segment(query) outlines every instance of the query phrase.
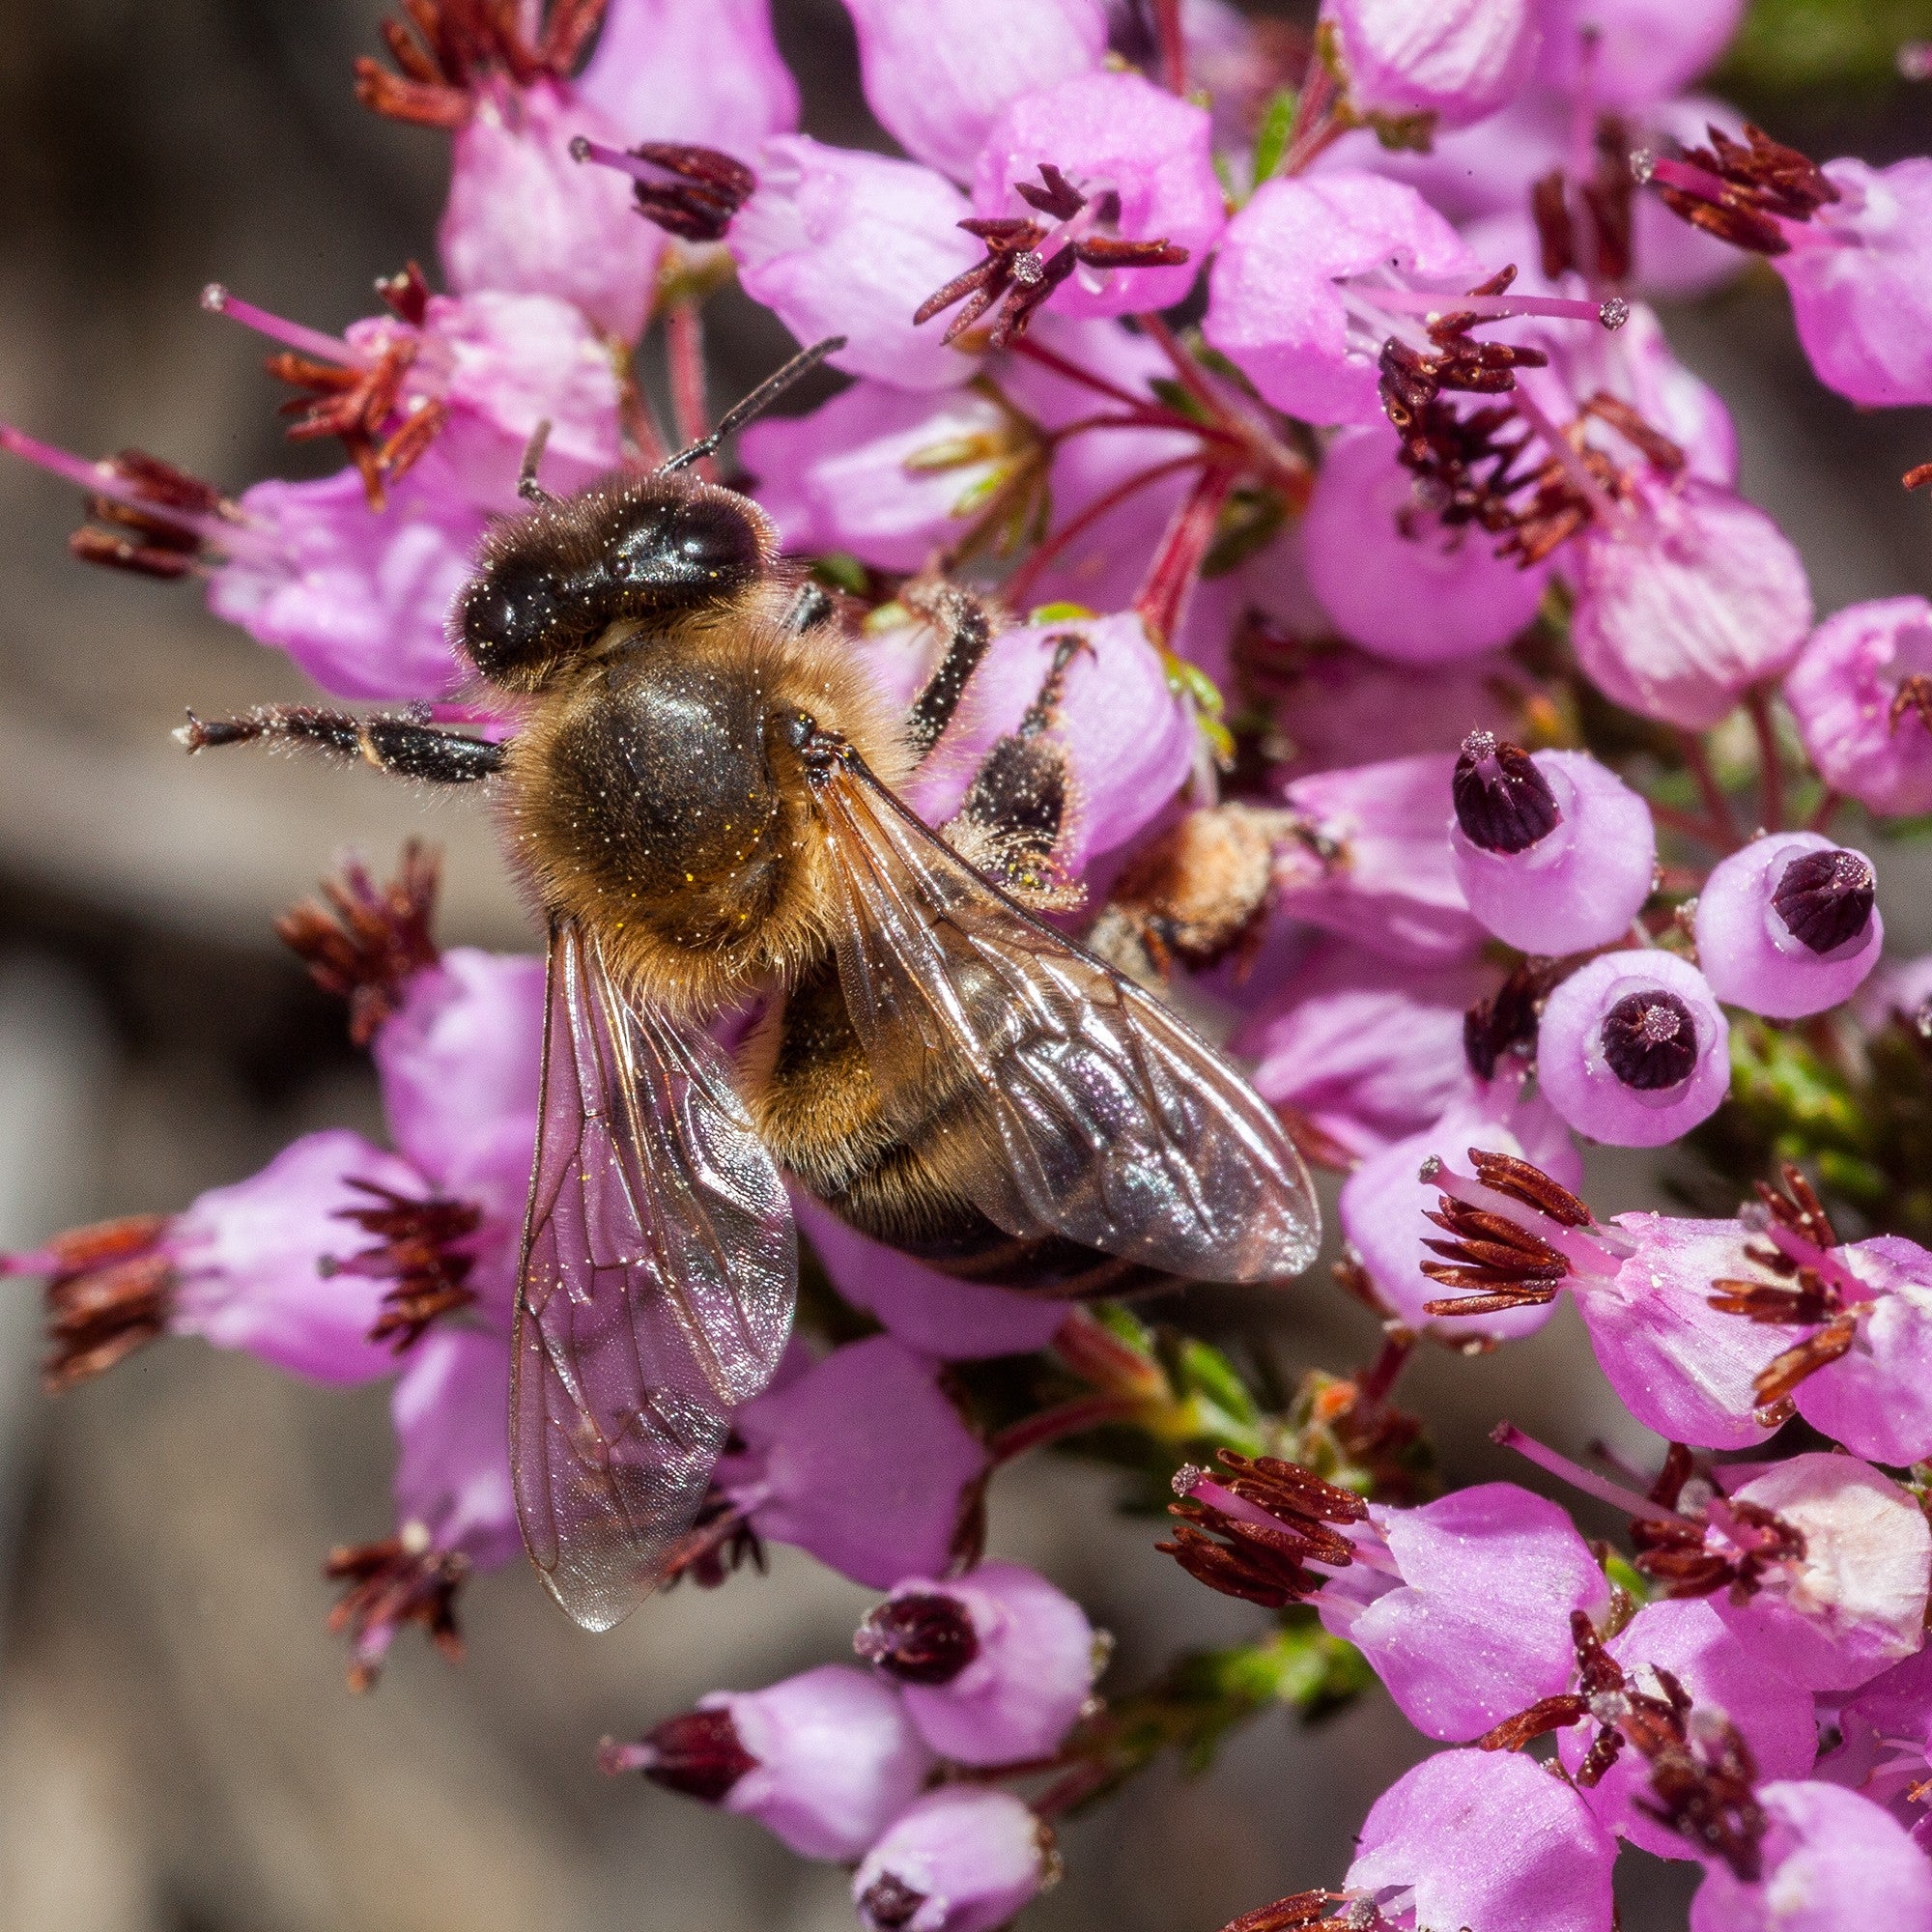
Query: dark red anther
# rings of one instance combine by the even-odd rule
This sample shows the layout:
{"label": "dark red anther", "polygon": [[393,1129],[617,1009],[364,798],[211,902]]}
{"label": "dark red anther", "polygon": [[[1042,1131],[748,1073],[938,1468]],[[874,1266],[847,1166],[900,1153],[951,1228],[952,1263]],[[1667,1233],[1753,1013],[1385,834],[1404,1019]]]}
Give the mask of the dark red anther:
{"label": "dark red anther", "polygon": [[1874,868],[1862,854],[1844,849],[1806,852],[1791,860],[1782,870],[1772,896],[1772,907],[1791,934],[1815,954],[1825,955],[1859,939],[1869,929],[1876,893]]}
{"label": "dark red anther", "polygon": [[875,1932],[901,1932],[912,1923],[925,1900],[925,1895],[913,1889],[893,1873],[880,1873],[856,1902],[862,1922]]}
{"label": "dark red anther", "polygon": [[431,292],[420,266],[412,259],[403,270],[387,276],[377,276],[374,286],[379,298],[402,321],[412,327],[420,327],[426,319]]}
{"label": "dark red anther", "polygon": [[43,1297],[49,1351],[42,1367],[43,1388],[56,1395],[104,1371],[166,1332],[177,1282],[173,1261],[164,1244],[169,1218],[143,1214],[89,1225],[52,1237],[42,1252],[49,1265]]}
{"label": "dark red anther", "polygon": [[392,1282],[383,1296],[382,1311],[368,1333],[371,1343],[388,1343],[398,1355],[410,1349],[437,1320],[471,1305],[477,1297],[467,1285],[476,1258],[460,1245],[476,1233],[483,1215],[474,1204],[437,1197],[415,1200],[377,1183],[351,1177],[349,1184],[372,1198],[373,1205],[334,1210],[336,1215],[377,1237],[376,1244],[345,1259],[324,1258],[319,1270],[327,1277],[346,1275]]}
{"label": "dark red anther", "polygon": [[478,86],[494,75],[524,89],[544,78],[564,79],[577,70],[602,20],[609,0],[552,0],[533,9],[494,0],[405,0],[407,23],[385,18],[379,29],[396,72],[364,56],[355,63],[355,92],[366,106],[388,117],[418,125],[453,128],[468,121]]}
{"label": "dark red anther", "polygon": [[695,144],[644,143],[627,150],[630,157],[663,170],[669,179],[660,182],[638,178],[633,190],[638,210],[656,225],[682,240],[702,244],[722,241],[734,215],[756,189],[754,173],[726,153]]}
{"label": "dark red anther", "polygon": [[374,1687],[392,1635],[403,1624],[417,1623],[437,1648],[452,1662],[462,1659],[463,1646],[455,1615],[455,1599],[471,1566],[463,1554],[433,1548],[423,1537],[407,1535],[362,1545],[337,1547],[324,1565],[325,1577],[347,1585],[327,1619],[330,1633],[350,1635],[352,1656],[348,1676],[350,1690],[360,1692]]}
{"label": "dark red anther", "polygon": [[1503,855],[1519,854],[1549,836],[1563,815],[1550,785],[1529,754],[1518,746],[1501,743],[1487,729],[1470,732],[1463,744],[1452,777],[1452,800],[1458,823],[1464,836],[1481,850]]}
{"label": "dark red anther", "polygon": [[969,1611],[957,1597],[938,1592],[916,1592],[892,1599],[872,1608],[854,1635],[854,1650],[859,1656],[900,1682],[936,1686],[951,1683],[979,1656],[980,1640]]}
{"label": "dark red anther", "polygon": [[[440,865],[435,851],[412,839],[404,846],[398,872],[386,885],[379,887],[359,861],[351,861],[320,887],[321,897],[299,902],[276,922],[276,934],[305,961],[316,983],[349,1003],[351,1037],[365,1046],[381,1024],[396,1009],[406,980],[440,957],[432,933]],[[209,734],[218,727],[199,725],[200,744],[215,742]]]}

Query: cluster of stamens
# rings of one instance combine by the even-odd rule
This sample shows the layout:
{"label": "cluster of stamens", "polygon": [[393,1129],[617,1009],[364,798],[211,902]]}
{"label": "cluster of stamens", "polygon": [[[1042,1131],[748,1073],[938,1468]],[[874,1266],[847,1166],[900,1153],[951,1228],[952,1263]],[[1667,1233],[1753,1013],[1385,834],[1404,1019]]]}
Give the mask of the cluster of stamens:
{"label": "cluster of stamens", "polygon": [[1046,221],[1024,216],[965,218],[956,225],[984,242],[985,260],[952,279],[921,304],[912,320],[919,326],[959,303],[959,308],[941,339],[952,344],[997,307],[987,339],[994,349],[1004,348],[1024,333],[1034,314],[1080,264],[1095,270],[1179,266],[1189,260],[1188,250],[1165,240],[1125,240],[1108,232],[1121,220],[1120,197],[1110,188],[1091,197],[1074,186],[1054,163],[1038,165],[1040,184],[1014,183],[1015,192]]}
{"label": "cluster of stamens", "polygon": [[440,875],[438,855],[416,840],[405,844],[396,877],[379,887],[359,861],[350,861],[321,885],[319,898],[300,901],[276,921],[276,934],[304,961],[315,983],[348,1003],[352,1040],[365,1046],[397,1006],[403,985],[417,972],[437,962],[439,952],[432,932]]}
{"label": "cluster of stamens", "polygon": [[388,1343],[399,1355],[412,1346],[435,1321],[472,1304],[477,1296],[467,1285],[476,1258],[459,1245],[475,1233],[482,1220],[481,1209],[471,1203],[437,1197],[415,1199],[369,1180],[352,1178],[349,1185],[371,1197],[371,1205],[338,1208],[335,1215],[376,1237],[375,1245],[347,1258],[323,1257],[318,1266],[325,1277],[348,1276],[389,1281],[379,1316],[368,1333],[371,1343]]}
{"label": "cluster of stamens", "polygon": [[103,460],[99,466],[127,493],[126,497],[90,496],[87,506],[88,522],[70,535],[69,550],[78,559],[165,580],[185,577],[196,568],[204,554],[204,539],[193,525],[211,518],[240,520],[241,509],[213,486],[146,452],[129,448]]}
{"label": "cluster of stamens", "polygon": [[488,75],[499,74],[517,87],[526,87],[543,78],[564,78],[575,71],[602,21],[608,0],[552,0],[532,27],[528,9],[501,4],[500,0],[407,0],[408,23],[385,18],[379,27],[397,72],[365,56],[355,63],[355,93],[364,105],[389,118],[423,126],[454,128],[469,119],[474,86]]}
{"label": "cluster of stamens", "polygon": [[44,1297],[49,1353],[43,1366],[43,1383],[48,1394],[57,1394],[102,1372],[164,1333],[177,1281],[173,1262],[160,1246],[167,1217],[140,1214],[70,1231],[48,1241],[43,1255],[47,1274]]}
{"label": "cluster of stamens", "polygon": [[455,1615],[455,1598],[471,1566],[462,1554],[434,1548],[419,1528],[396,1537],[332,1550],[324,1567],[324,1577],[346,1586],[327,1620],[330,1634],[350,1635],[352,1660],[348,1676],[351,1690],[360,1692],[374,1686],[393,1634],[405,1624],[416,1622],[445,1658],[460,1660],[464,1650]]}
{"label": "cluster of stamens", "polygon": [[1770,256],[1787,253],[1792,245],[1782,224],[1808,221],[1822,207],[1840,200],[1839,190],[1804,153],[1774,141],[1755,126],[1747,126],[1742,143],[1710,125],[1708,147],[1689,150],[1680,160],[1639,156],[1634,162],[1638,178],[1654,184],[1666,205],[1683,219],[1735,246]]}
{"label": "cluster of stamens", "polygon": [[722,151],[695,144],[648,142],[621,151],[580,135],[571,142],[572,158],[610,167],[632,177],[637,210],[658,227],[685,242],[710,244],[722,241],[734,215],[756,189],[756,177],[749,167]]}
{"label": "cluster of stamens", "polygon": [[[1354,1560],[1351,1543],[1329,1525],[1366,1521],[1369,1508],[1361,1495],[1327,1482],[1303,1466],[1272,1457],[1249,1458],[1225,1448],[1218,1457],[1228,1475],[1218,1479],[1190,1464],[1178,1471],[1173,1486],[1182,1499],[1169,1507],[1179,1522],[1171,1540],[1156,1546],[1198,1580],[1222,1593],[1275,1610],[1314,1595],[1329,1578],[1307,1565],[1312,1561],[1341,1570]],[[1214,1491],[1224,1492],[1244,1510],[1212,1499]]]}
{"label": "cluster of stamens", "polygon": [[[1572,1263],[1560,1250],[1510,1218],[1444,1193],[1426,1217],[1449,1238],[1427,1238],[1423,1243],[1437,1259],[1420,1264],[1423,1274],[1457,1293],[1424,1304],[1430,1316],[1477,1316],[1547,1304],[1572,1271]],[[1513,1156],[1471,1148],[1467,1152],[1480,1185],[1545,1214],[1564,1228],[1588,1229],[1595,1219],[1583,1202],[1531,1163]]]}

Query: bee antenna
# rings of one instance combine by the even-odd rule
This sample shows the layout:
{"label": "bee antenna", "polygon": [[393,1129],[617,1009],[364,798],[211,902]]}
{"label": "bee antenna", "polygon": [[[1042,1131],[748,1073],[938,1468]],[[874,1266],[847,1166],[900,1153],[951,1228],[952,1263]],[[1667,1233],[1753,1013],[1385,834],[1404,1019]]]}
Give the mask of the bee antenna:
{"label": "bee antenna", "polygon": [[830,336],[803,350],[730,409],[708,435],[669,457],[658,473],[679,470],[714,453],[727,437],[768,409],[782,393],[831,355],[846,346],[846,336]]}

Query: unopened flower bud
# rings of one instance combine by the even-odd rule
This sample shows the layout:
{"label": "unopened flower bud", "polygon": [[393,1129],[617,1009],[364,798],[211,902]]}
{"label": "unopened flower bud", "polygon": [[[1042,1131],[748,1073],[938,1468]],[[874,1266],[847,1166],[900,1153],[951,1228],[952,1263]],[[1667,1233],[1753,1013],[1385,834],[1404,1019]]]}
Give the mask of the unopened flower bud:
{"label": "unopened flower bud", "polygon": [[633,1746],[605,1745],[599,1758],[606,1772],[638,1771],[666,1787],[755,1819],[805,1858],[856,1859],[914,1798],[931,1763],[891,1688],[851,1667],[831,1665],[811,1669],[756,1692],[709,1694],[692,1711],[665,1720]]}
{"label": "unopened flower bud", "polygon": [[852,1883],[861,1924],[870,1932],[989,1932],[1005,1925],[1056,1875],[1049,1832],[1019,1799],[1004,1791],[954,1785],[932,1791],[910,1805],[867,1854]]}
{"label": "unopened flower bud", "polygon": [[1558,1114],[1576,1130],[1614,1146],[1657,1146],[1677,1138],[1714,1112],[1729,1089],[1728,1024],[1701,972],[1682,958],[1652,948],[1610,953],[1591,961],[1551,992],[1538,1032],[1538,1077],[1543,1092]]}
{"label": "unopened flower bud", "polygon": [[1088,1695],[1094,1670],[1095,1634],[1079,1605],[1034,1573],[1015,1565],[993,1562],[951,1582],[907,1581],[867,1616],[854,1639],[857,1652],[900,1685],[905,1709],[926,1743],[943,1755],[960,1763],[999,1765],[1051,1753],[1072,1726]]}
{"label": "unopened flower bud", "polygon": [[1877,963],[1885,927],[1875,903],[1875,872],[1864,854],[1834,846],[1819,834],[1796,833],[1766,837],[1719,862],[1698,899],[1695,927],[1700,962],[1718,997],[1769,1017],[1793,1018],[1825,1010],[1850,996]]}

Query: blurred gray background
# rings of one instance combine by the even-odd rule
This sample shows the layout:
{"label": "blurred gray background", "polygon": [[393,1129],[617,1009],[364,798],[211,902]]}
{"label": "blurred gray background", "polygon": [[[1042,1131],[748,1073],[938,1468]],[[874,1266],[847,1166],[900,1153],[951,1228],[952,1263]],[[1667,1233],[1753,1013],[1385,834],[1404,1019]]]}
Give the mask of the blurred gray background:
{"label": "blurred gray background", "polygon": [[[843,1875],[795,1861],[754,1828],[592,1768],[599,1733],[634,1731],[716,1686],[746,1688],[841,1653],[868,1595],[781,1552],[773,1577],[674,1594],[602,1639],[572,1631],[519,1568],[475,1585],[465,1604],[469,1660],[453,1669],[406,1634],[376,1694],[348,1696],[318,1563],[328,1545],[387,1534],[389,1440],[383,1391],[321,1393],[186,1343],[154,1350],[53,1406],[37,1395],[33,1292],[0,1283],[0,1926],[37,1932],[334,1932],[849,1925]],[[213,712],[303,694],[287,664],[207,616],[194,593],[70,564],[74,494],[12,462],[0,473],[0,1245],[19,1245],[73,1220],[170,1207],[255,1168],[293,1134],[330,1122],[378,1128],[371,1083],[327,1003],[273,943],[269,921],[351,845],[385,865],[405,836],[425,832],[447,853],[444,938],[510,948],[529,941],[474,807],[430,804],[371,776],[244,757],[186,762],[166,736],[185,702]],[[139,444],[234,487],[300,463],[278,439],[256,340],[196,307],[208,278],[328,329],[369,310],[370,276],[432,253],[445,142],[365,115],[349,94],[350,60],[377,47],[377,0],[9,0],[0,10],[0,415],[84,453]],[[1192,1785],[1163,1769],[1066,1839],[1068,1878],[1031,1917],[1040,1932],[1209,1927],[1282,1891],[1338,1879],[1362,1812],[1420,1745],[1378,1693],[1316,1734],[1265,1719]],[[1805,551],[1821,607],[1932,586],[1932,501],[1903,497],[1898,473],[1932,454],[1925,412],[1861,417],[1809,382],[1775,283],[1762,274],[1671,324],[1682,354],[1721,387],[1741,419],[1747,487]],[[1112,1513],[1105,1478],[1055,1463],[1006,1478],[994,1494],[993,1544],[1073,1588],[1121,1640],[1109,1684],[1134,1685],[1175,1648],[1252,1631],[1250,1613],[1188,1583]],[[1615,1420],[1573,1322],[1484,1362],[1426,1358],[1405,1391],[1435,1423],[1452,1476],[1499,1474],[1485,1431],[1503,1412],[1575,1450]],[[1857,73],[1752,69],[1775,128],[1826,154],[1924,150],[1928,95],[1887,83],[1869,62]],[[850,33],[837,0],[775,0],[782,43],[806,88],[808,130],[847,143],[876,139],[858,99]],[[1283,1359],[1349,1367],[1374,1346],[1371,1323],[1314,1278],[1275,1322]],[[781,348],[776,327],[736,303],[714,323],[721,386],[746,387]],[[1682,1923],[1685,1872],[1629,1860],[1629,1932]],[[1904,866],[1888,871],[1887,919],[1903,951],[1932,947],[1932,908]],[[1638,1206],[1650,1178],[1633,1161],[1598,1176],[1605,1207]],[[1908,28],[1922,8],[1851,8]]]}

